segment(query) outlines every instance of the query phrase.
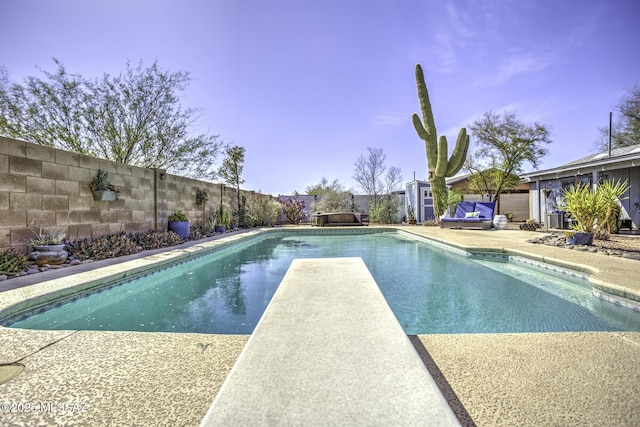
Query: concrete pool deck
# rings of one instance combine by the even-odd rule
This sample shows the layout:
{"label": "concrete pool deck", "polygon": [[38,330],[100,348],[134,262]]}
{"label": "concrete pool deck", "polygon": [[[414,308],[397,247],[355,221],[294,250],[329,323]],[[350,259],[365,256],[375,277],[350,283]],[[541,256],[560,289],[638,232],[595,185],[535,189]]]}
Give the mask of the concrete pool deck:
{"label": "concrete pool deck", "polygon": [[[198,426],[247,341],[249,336],[76,331],[35,331],[0,328],[0,363],[18,362],[25,365],[25,372],[0,387],[0,403],[15,404],[6,411],[0,405],[0,425],[173,425]],[[572,333],[445,335],[426,335],[411,338],[452,408],[464,424],[497,425],[635,425],[640,416],[640,333],[587,333]],[[516,230],[485,231],[467,230],[443,230],[433,227],[397,227],[463,247],[514,251],[549,260],[581,265],[594,270],[593,280],[616,291],[640,295],[640,261],[526,243],[526,239],[540,234]],[[36,275],[28,280],[48,280],[48,272]],[[39,405],[39,409],[26,413],[25,404]],[[65,270],[65,274],[75,274],[74,267]]]}

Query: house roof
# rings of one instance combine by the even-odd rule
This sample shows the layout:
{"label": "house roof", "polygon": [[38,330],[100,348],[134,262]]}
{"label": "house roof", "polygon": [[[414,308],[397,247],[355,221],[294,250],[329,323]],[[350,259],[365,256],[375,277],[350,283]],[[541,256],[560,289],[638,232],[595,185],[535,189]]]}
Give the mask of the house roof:
{"label": "house roof", "polygon": [[521,178],[528,180],[534,177],[539,177],[552,174],[560,174],[575,170],[580,168],[584,169],[592,167],[604,167],[608,165],[612,165],[619,163],[623,167],[629,167],[621,164],[636,160],[640,160],[640,144],[630,146],[617,148],[611,150],[610,157],[608,150],[581,158],[553,168],[526,173],[521,175]]}

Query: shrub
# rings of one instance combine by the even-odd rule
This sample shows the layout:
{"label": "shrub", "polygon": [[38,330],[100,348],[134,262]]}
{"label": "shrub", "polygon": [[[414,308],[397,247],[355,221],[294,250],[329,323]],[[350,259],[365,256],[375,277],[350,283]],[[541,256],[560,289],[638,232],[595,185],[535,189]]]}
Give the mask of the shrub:
{"label": "shrub", "polygon": [[400,200],[395,197],[384,197],[375,205],[370,208],[370,220],[373,222],[388,224],[398,223],[397,211],[400,206]]}
{"label": "shrub", "polygon": [[267,196],[258,195],[250,202],[248,209],[248,222],[254,226],[272,226],[276,224],[279,214],[281,208],[281,204]]}
{"label": "shrub", "polygon": [[288,223],[293,224],[299,224],[301,220],[305,217],[304,211],[305,207],[305,202],[297,199],[297,197],[281,199],[281,208],[283,212]]}

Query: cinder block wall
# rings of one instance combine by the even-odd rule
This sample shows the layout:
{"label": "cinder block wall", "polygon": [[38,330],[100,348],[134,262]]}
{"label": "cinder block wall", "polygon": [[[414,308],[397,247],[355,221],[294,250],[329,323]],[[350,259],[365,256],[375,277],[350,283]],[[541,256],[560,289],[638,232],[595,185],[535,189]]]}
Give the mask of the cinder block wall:
{"label": "cinder block wall", "polygon": [[[22,251],[28,251],[28,242],[41,227],[48,231],[58,228],[66,232],[70,239],[87,237],[119,232],[140,232],[152,230],[167,230],[167,217],[177,210],[183,211],[194,225],[202,224],[220,203],[220,195],[232,206],[236,205],[235,192],[231,187],[172,175],[161,169],[149,169],[127,165],[8,138],[0,137],[0,249],[12,247]],[[108,171],[111,183],[120,191],[120,199],[112,202],[94,201],[89,185],[99,170]],[[208,192],[209,200],[203,204],[196,204],[197,188]],[[254,192],[246,193],[248,200]]]}

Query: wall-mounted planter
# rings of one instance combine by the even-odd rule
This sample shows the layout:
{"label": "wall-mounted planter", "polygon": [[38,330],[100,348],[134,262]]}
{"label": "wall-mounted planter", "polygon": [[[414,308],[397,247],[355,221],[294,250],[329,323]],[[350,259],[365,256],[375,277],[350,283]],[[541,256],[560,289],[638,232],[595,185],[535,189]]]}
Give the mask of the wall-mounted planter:
{"label": "wall-mounted planter", "polygon": [[103,191],[94,191],[93,194],[94,201],[106,201],[108,202],[117,200],[117,195],[116,191],[105,190]]}

